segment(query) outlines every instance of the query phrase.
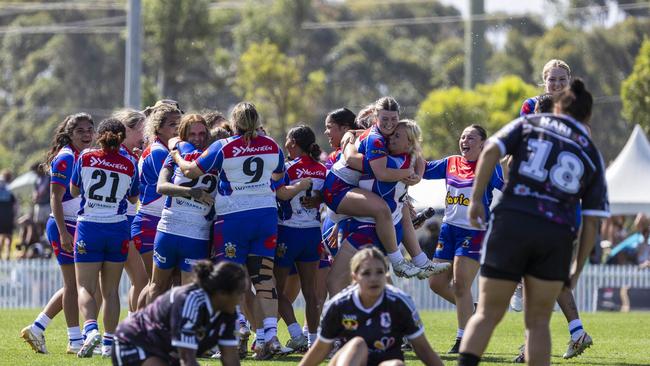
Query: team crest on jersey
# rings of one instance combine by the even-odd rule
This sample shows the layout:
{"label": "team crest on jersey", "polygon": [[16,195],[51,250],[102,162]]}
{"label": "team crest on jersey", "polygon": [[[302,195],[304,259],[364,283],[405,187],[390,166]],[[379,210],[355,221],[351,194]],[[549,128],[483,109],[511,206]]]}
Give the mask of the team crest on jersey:
{"label": "team crest on jersey", "polygon": [[358,323],[356,315],[352,314],[343,314],[342,324],[345,329],[349,331],[356,331],[358,327]]}
{"label": "team crest on jersey", "polygon": [[282,258],[284,257],[287,251],[287,248],[285,243],[281,243],[277,245],[276,254],[277,257]]}
{"label": "team crest on jersey", "polygon": [[86,243],[82,240],[80,240],[75,243],[78,255],[79,254],[87,254],[86,245]]}
{"label": "team crest on jersey", "polygon": [[530,195],[530,188],[525,185],[521,184],[517,184],[513,189],[513,193],[517,195],[527,196]]}
{"label": "team crest on jersey", "polygon": [[380,315],[380,325],[384,328],[390,328],[391,326],[391,320],[390,313],[386,312],[382,312]]}
{"label": "team crest on jersey", "polygon": [[469,248],[471,243],[472,237],[465,237],[465,238],[461,244],[462,248]]}
{"label": "team crest on jersey", "polygon": [[389,337],[385,336],[380,339],[375,341],[373,344],[374,348],[381,351],[385,351],[391,347],[395,344],[395,338],[393,337]]}
{"label": "team crest on jersey", "polygon": [[236,247],[233,243],[229,242],[225,244],[224,248],[225,256],[228,258],[235,258],[236,256]]}

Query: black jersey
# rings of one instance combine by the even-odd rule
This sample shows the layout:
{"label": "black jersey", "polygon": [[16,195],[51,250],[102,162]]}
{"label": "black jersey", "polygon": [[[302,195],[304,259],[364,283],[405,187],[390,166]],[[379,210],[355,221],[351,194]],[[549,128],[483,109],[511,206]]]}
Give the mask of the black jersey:
{"label": "black jersey", "polygon": [[508,124],[490,139],[499,146],[502,156],[508,154],[514,155],[503,197],[495,209],[506,209],[525,212],[543,217],[552,222],[568,226],[575,232],[577,228],[576,213],[581,200],[582,208],[582,215],[607,217],[609,209],[603,163],[601,155],[591,140],[584,126],[569,116],[546,114],[524,116]]}
{"label": "black jersey", "polygon": [[345,342],[357,336],[361,337],[365,340],[369,350],[368,365],[374,365],[389,359],[403,359],[403,354],[401,350],[402,338],[405,337],[410,340],[418,337],[424,333],[424,329],[412,299],[404,292],[390,285],[386,285],[384,293],[371,308],[364,308],[359,298],[358,285],[352,285],[342,291],[325,304],[319,330],[319,340],[330,344],[337,337]]}
{"label": "black jersey", "polygon": [[214,311],[207,293],[196,284],[191,284],[185,286],[175,287],[162,295],[144,309],[131,315],[118,325],[115,335],[119,342],[139,346],[150,354],[158,356],[171,363],[178,362],[177,347],[196,350],[198,356],[216,345],[227,346],[238,346],[239,342],[235,332],[236,314],[230,314]]}

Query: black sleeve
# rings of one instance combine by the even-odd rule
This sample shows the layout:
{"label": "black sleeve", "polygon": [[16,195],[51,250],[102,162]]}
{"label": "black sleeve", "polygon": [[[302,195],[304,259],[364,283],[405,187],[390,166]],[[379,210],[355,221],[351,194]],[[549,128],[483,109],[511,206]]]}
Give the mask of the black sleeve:
{"label": "black sleeve", "polygon": [[587,216],[609,217],[609,206],[604,165],[601,157],[599,153],[596,153],[598,159],[594,159],[597,165],[593,178],[587,184],[582,199],[581,208],[582,206],[582,215]]}
{"label": "black sleeve", "polygon": [[337,303],[331,301],[326,303],[322,313],[320,325],[318,331],[318,336],[320,340],[326,343],[330,343],[334,341],[334,339],[340,335],[343,330],[341,322],[340,311],[337,310]]}
{"label": "black sleeve", "polygon": [[[196,325],[200,318],[202,312],[207,310],[203,304],[199,301],[194,293],[189,293],[182,302],[179,296],[172,302],[170,320],[171,342],[171,346],[197,350],[198,348],[198,341],[196,337]],[[175,291],[171,290],[169,296],[175,296]]]}
{"label": "black sleeve", "polygon": [[236,330],[237,316],[233,314],[232,316],[228,315],[218,330],[219,332],[219,337],[218,346],[232,346],[236,347],[239,346],[239,340],[238,333]]}
{"label": "black sleeve", "polygon": [[401,331],[406,338],[410,340],[417,338],[425,331],[419,314],[411,297],[405,293],[400,293],[398,300],[395,305],[395,313],[394,319],[398,320],[398,323]]}

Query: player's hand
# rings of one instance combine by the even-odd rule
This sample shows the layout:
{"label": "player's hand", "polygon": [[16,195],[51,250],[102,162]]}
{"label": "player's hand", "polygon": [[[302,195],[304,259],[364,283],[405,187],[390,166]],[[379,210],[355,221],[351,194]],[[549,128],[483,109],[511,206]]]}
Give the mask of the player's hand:
{"label": "player's hand", "polygon": [[347,131],[343,136],[341,140],[340,145],[341,151],[345,151],[345,147],[349,144],[351,143],[355,143],[356,139],[356,136],[354,132],[350,131]]}
{"label": "player's hand", "polygon": [[303,207],[307,209],[315,209],[319,208],[323,201],[322,194],[317,190],[316,190],[312,192],[312,197],[302,196],[300,202],[302,206]]}
{"label": "player's hand", "polygon": [[197,201],[203,203],[207,205],[211,205],[214,204],[214,198],[206,191],[200,188],[192,188],[190,191],[190,196]]}
{"label": "player's hand", "polygon": [[60,237],[59,239],[61,244],[61,248],[65,251],[70,253],[73,252],[73,242],[74,240],[71,234],[66,229],[61,234],[60,232]]}
{"label": "player's hand", "polygon": [[481,201],[477,201],[471,200],[468,210],[468,218],[472,226],[482,230],[486,229],[485,209],[483,204]]}
{"label": "player's hand", "polygon": [[176,136],[177,137],[173,137],[168,140],[168,148],[171,152],[177,144],[177,143],[181,141],[180,137]]}
{"label": "player's hand", "polygon": [[409,186],[412,186],[417,184],[421,181],[421,177],[417,174],[413,173],[408,177],[404,179],[401,180],[401,182]]}

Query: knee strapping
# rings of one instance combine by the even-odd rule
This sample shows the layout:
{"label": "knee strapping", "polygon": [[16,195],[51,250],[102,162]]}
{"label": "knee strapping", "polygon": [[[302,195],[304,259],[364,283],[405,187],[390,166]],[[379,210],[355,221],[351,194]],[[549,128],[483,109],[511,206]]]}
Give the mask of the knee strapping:
{"label": "knee strapping", "polygon": [[278,297],[273,281],[273,259],[266,257],[252,256],[247,259],[247,265],[251,281],[257,293],[264,299],[277,299]]}

